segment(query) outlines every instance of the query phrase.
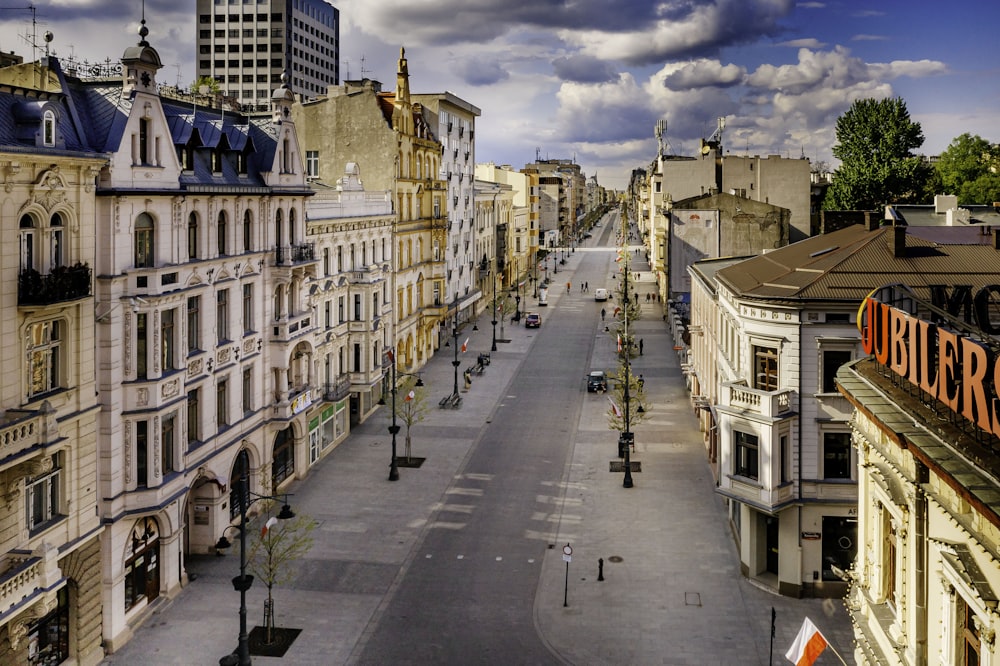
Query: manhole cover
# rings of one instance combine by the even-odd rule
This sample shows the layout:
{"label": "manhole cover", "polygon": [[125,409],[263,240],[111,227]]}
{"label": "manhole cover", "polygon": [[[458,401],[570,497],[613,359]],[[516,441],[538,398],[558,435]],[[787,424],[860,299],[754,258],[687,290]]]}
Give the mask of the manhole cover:
{"label": "manhole cover", "polygon": [[685,592],[685,606],[696,606],[700,607],[702,605],[701,602],[700,593],[689,592]]}
{"label": "manhole cover", "polygon": [[607,558],[610,563],[621,563],[624,559],[620,556],[614,555]]}
{"label": "manhole cover", "polygon": [[[609,472],[614,473],[622,473],[626,470],[623,461],[610,461],[609,466]],[[631,461],[630,464],[631,472],[636,473],[641,472],[641,461]]]}

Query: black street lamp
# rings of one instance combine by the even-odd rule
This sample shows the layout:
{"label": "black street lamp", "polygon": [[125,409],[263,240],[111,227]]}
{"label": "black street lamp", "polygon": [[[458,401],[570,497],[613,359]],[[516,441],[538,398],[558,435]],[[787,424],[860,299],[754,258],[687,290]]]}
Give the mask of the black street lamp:
{"label": "black street lamp", "polygon": [[[399,477],[397,461],[397,437],[400,427],[397,423],[396,398],[397,390],[397,371],[395,355],[392,351],[388,351],[392,366],[391,391],[391,414],[392,422],[388,429],[391,435],[391,459],[388,481],[397,481]],[[424,385],[422,379],[419,374],[405,373],[400,373],[403,377],[410,376],[418,377],[415,386],[420,387]]]}
{"label": "black street lamp", "polygon": [[628,332],[628,317],[629,295],[628,291],[630,267],[627,246],[625,246],[623,293],[623,311],[625,340],[624,347],[625,369],[625,376],[623,400],[624,404],[624,429],[619,440],[619,453],[624,449],[624,471],[623,488],[633,488],[630,458],[630,450],[635,436],[630,430],[630,354],[631,344]]}
{"label": "black street lamp", "polygon": [[453,397],[457,399],[459,392],[458,378],[460,362],[458,359],[459,348],[458,343],[458,301],[456,298],[455,305],[455,310],[453,332],[454,359],[452,362],[454,369],[454,384]]}
{"label": "black street lamp", "polygon": [[[240,625],[237,652],[226,656],[220,659],[220,666],[251,666],[251,661],[246,623],[247,610],[246,603],[246,593],[252,585],[254,577],[246,574],[246,551],[247,509],[256,502],[263,500],[279,500],[284,504],[276,518],[287,521],[295,516],[287,502],[288,493],[277,496],[259,495],[249,491],[249,480],[245,466],[240,479],[240,492],[238,493],[240,505],[240,523],[236,526],[230,526],[239,530],[240,538],[240,575],[232,579],[234,589],[240,592],[240,607],[239,611]],[[218,550],[228,549],[231,545],[224,532],[215,546]]]}
{"label": "black street lamp", "polygon": [[492,326],[492,342],[491,351],[497,351],[497,339],[496,335],[497,315],[498,306],[496,292],[496,271],[494,269],[492,279],[493,287],[492,320],[491,322]]}

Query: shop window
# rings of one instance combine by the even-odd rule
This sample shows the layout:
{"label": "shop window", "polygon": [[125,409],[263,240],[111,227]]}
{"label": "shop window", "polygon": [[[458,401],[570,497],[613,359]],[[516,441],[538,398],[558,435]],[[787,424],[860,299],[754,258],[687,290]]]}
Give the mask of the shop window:
{"label": "shop window", "polygon": [[58,453],[50,458],[51,468],[47,471],[33,477],[28,477],[25,482],[26,518],[29,531],[33,533],[51,524],[60,518],[59,506],[61,494],[60,489],[61,476],[60,457]]}
{"label": "shop window", "polygon": [[824,432],[823,437],[823,479],[851,479],[853,467],[851,461],[851,434],[846,432]]}
{"label": "shop window", "polygon": [[159,544],[155,521],[149,517],[137,522],[131,534],[131,549],[125,563],[124,605],[126,613],[143,601],[150,602],[158,597],[160,584],[158,552]]}
{"label": "shop window", "polygon": [[857,527],[857,520],[852,518],[833,516],[824,516],[822,520],[822,580],[827,581],[839,581],[843,580],[837,572],[847,572],[852,566],[856,553]]}
{"label": "shop window", "polygon": [[734,430],[733,435],[735,448],[734,463],[734,474],[752,480],[757,480],[759,475],[759,441],[757,435]]}

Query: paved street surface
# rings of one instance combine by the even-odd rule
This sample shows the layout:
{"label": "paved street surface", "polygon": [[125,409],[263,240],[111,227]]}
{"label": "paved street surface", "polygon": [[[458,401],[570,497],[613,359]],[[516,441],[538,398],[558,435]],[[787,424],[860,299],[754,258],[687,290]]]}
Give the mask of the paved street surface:
{"label": "paved street surface", "polygon": [[[633,328],[645,351],[633,362],[633,372],[644,375],[648,417],[636,430],[634,488],[622,488],[622,474],[609,472],[609,463],[617,460],[617,433],[607,430],[607,396],[586,393],[583,377],[588,369],[615,367],[615,343],[600,322],[600,307],[591,294],[597,286],[615,287],[611,224],[607,221],[554,275],[547,308],[537,308],[529,296],[526,310],[542,312],[543,327],[534,331],[508,323],[484,376],[474,378],[459,410],[438,409],[436,402],[453,388],[452,348],[442,348],[422,372],[429,406],[426,419],[413,427],[413,455],[427,458],[419,469],[400,468],[400,481],[387,482],[390,442],[383,413],[371,416],[294,487],[293,510],[318,520],[311,552],[299,563],[294,581],[274,590],[276,625],[303,629],[283,658],[254,656],[254,664],[639,664],[778,664],[807,615],[851,664],[851,629],[840,601],[788,599],[758,588],[740,576],[737,553],[706,457],[660,303],[644,301],[654,284],[643,256],[633,256],[643,315]],[[161,601],[125,647],[105,660],[107,664],[215,664],[237,644],[239,598],[230,581],[239,572],[237,555],[188,557],[192,582],[175,599]],[[470,337],[469,351],[461,356],[463,369],[492,344],[488,314],[481,316],[476,331],[466,324],[459,339]],[[266,589],[258,581],[248,594],[248,626],[261,624]],[[778,613],[772,660],[769,656],[771,608]],[[840,663],[828,649],[817,664]],[[561,549],[569,543],[573,552],[568,568]],[[604,581],[598,581],[598,558],[604,558]],[[589,280],[591,293],[580,294],[579,282]]]}

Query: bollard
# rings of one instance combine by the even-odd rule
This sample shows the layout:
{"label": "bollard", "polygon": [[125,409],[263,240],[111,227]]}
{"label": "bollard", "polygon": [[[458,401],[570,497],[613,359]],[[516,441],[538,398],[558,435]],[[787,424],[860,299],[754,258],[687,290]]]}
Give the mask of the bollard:
{"label": "bollard", "polygon": [[603,571],[604,562],[603,558],[599,558],[599,570],[598,581],[605,581]]}

